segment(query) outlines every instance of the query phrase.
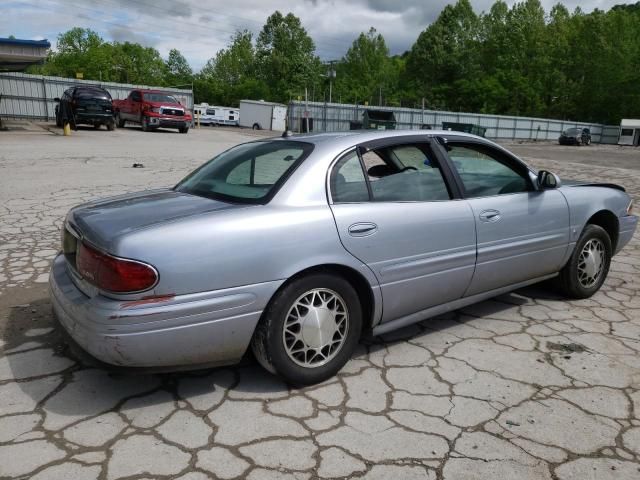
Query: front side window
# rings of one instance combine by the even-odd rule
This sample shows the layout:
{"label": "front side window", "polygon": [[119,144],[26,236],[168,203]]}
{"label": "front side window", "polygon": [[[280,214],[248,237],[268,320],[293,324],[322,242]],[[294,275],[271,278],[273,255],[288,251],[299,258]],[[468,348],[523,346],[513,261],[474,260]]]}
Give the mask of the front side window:
{"label": "front side window", "polygon": [[453,145],[449,144],[448,153],[464,185],[466,197],[481,197],[530,191],[530,182],[523,172],[518,172],[497,155],[491,155],[471,146]]}
{"label": "front side window", "polygon": [[240,145],[222,153],[189,175],[175,187],[177,191],[210,198],[248,203],[264,203],[273,195],[290,174],[313,150],[313,145],[307,143],[294,141],[261,141]]}

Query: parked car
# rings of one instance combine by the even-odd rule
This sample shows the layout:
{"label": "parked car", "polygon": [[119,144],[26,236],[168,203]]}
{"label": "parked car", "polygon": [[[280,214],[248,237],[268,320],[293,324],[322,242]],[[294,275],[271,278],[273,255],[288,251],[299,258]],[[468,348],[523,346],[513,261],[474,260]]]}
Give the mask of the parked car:
{"label": "parked car", "polygon": [[610,184],[564,182],[548,171],[535,172],[507,150],[483,138],[454,131],[345,132],[261,140],[233,147],[201,166],[172,188],[129,194],[89,203],[71,209],[64,221],[62,251],[54,260],[49,281],[54,312],[71,336],[92,355],[111,364],[144,367],[183,367],[187,365],[224,365],[239,361],[250,345],[260,364],[296,385],[318,382],[334,375],[349,359],[363,333],[380,334],[553,277],[568,298],[586,298],[598,291],[607,276],[611,258],[631,240],[637,225],[630,198],[622,187]]}
{"label": "parked car", "polygon": [[71,128],[76,129],[77,125],[93,125],[97,130],[104,124],[109,131],[114,130],[115,125],[113,117],[113,111],[112,98],[108,91],[100,87],[85,85],[71,87],[63,93],[62,97],[53,99],[58,103],[55,107],[55,112],[56,126],[63,127],[66,120],[70,124]]}
{"label": "parked car", "polygon": [[140,124],[143,131],[150,131],[161,127],[178,129],[180,133],[187,133],[192,122],[192,116],[187,110],[174,96],[158,90],[133,90],[125,100],[114,100],[115,120],[119,128],[124,127],[127,122]]}
{"label": "parked car", "polygon": [[575,145],[579,146],[584,145],[591,145],[591,136],[589,128],[571,128],[562,132],[559,138],[559,145]]}

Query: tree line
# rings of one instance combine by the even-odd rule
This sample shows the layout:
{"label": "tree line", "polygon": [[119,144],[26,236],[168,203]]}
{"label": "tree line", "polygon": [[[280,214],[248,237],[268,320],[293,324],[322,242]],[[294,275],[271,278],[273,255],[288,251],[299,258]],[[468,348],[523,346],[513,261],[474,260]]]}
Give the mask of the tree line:
{"label": "tree line", "polygon": [[178,50],[172,49],[165,61],[156,49],[129,42],[108,42],[89,29],[75,28],[58,36],[57,50],[51,52],[46,64],[32,68],[32,73],[73,77],[80,71],[85,79],[165,86],[193,86],[195,101],[235,106],[244,98],[285,102],[308,95],[309,100],[329,101],[329,89],[334,102],[416,107],[423,105],[432,109],[543,117],[609,123],[617,123],[622,118],[640,116],[640,2],[587,13],[578,8],[572,12],[559,3],[546,13],[539,0],[525,0],[510,7],[502,0],[496,1],[489,11],[477,15],[468,0],[459,0],[443,8],[437,19],[423,30],[409,50],[400,55],[391,55],[384,37],[373,27],[357,36],[342,58],[332,62],[322,62],[316,53],[315,43],[296,16],[277,11],[270,15],[257,37],[247,30],[235,32],[225,49],[218,51],[197,74]]}

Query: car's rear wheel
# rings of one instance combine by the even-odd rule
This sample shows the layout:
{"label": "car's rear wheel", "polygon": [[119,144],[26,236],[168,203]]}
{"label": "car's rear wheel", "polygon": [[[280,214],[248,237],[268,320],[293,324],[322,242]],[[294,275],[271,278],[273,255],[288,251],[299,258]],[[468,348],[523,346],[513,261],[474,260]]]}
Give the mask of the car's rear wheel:
{"label": "car's rear wheel", "polygon": [[585,228],[578,241],[571,257],[560,273],[558,282],[561,290],[568,297],[581,299],[590,297],[598,291],[604,282],[609,270],[612,254],[611,239],[605,230],[599,226],[589,224]]}
{"label": "car's rear wheel", "polygon": [[100,123],[94,123],[94,129],[98,130],[99,128],[100,130],[101,125]]}
{"label": "car's rear wheel", "polygon": [[183,134],[184,134],[188,133],[189,129],[189,127],[183,127],[179,129],[179,132]]}
{"label": "car's rear wheel", "polygon": [[140,122],[142,130],[142,131],[147,132],[151,131],[150,130],[150,129],[147,116],[142,116]]}
{"label": "car's rear wheel", "polygon": [[115,122],[110,122],[106,124],[106,127],[108,131],[113,131],[115,128]]}
{"label": "car's rear wheel", "polygon": [[318,383],[336,374],[350,358],[359,340],[362,322],[362,311],[357,293],[350,283],[340,277],[324,273],[316,273],[299,278],[287,285],[276,294],[265,311],[252,340],[252,349],[260,364],[269,371],[279,375],[292,384],[304,385]]}

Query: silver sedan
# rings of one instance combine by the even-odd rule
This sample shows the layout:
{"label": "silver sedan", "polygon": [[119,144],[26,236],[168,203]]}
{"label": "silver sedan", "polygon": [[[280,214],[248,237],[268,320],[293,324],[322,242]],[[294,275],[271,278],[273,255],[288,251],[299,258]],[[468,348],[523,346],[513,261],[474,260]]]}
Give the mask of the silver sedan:
{"label": "silver sedan", "polygon": [[256,141],[230,148],[189,175],[173,188],[131,194],[88,203],[69,211],[62,232],[62,250],[53,263],[50,279],[52,304],[59,321],[81,347],[104,362],[126,366],[176,368],[233,364],[251,348],[261,365],[295,384],[317,383],[335,374],[347,362],[363,334],[381,334],[555,276],[557,286],[570,298],[585,298],[594,294],[606,279],[611,259],[631,239],[637,224],[630,198],[620,186],[563,182],[550,171],[535,172],[511,153],[486,139],[449,131],[318,134]]}

